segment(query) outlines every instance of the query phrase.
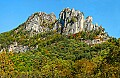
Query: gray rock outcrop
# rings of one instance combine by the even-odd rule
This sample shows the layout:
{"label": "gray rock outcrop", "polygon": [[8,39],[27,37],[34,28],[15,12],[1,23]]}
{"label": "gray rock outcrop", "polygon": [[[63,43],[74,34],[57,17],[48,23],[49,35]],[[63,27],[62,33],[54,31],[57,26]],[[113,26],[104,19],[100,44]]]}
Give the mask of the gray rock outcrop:
{"label": "gray rock outcrop", "polygon": [[84,16],[83,12],[80,12],[80,11],[68,8],[66,8],[62,10],[59,15],[59,19],[58,22],[55,23],[54,30],[57,30],[59,33],[67,35],[69,34],[73,34],[77,33],[81,31],[86,31],[99,30],[99,26],[97,24],[93,24],[93,18],[90,16],[89,16],[85,19],[84,20]]}
{"label": "gray rock outcrop", "polygon": [[84,21],[84,17],[83,13],[77,10],[66,8],[60,12],[59,16],[59,20],[55,25],[56,29],[62,28],[61,29],[60,33],[68,35],[69,34],[73,34],[78,33],[78,32],[83,30],[83,27],[84,23],[83,25]]}
{"label": "gray rock outcrop", "polygon": [[66,8],[62,10],[59,15],[59,19],[57,20],[56,21],[56,17],[52,12],[51,14],[47,14],[43,12],[38,12],[29,17],[27,21],[25,23],[25,30],[29,31],[32,34],[30,35],[38,34],[38,33],[50,31],[55,30],[60,33],[63,34],[67,35],[72,34],[78,33],[78,32],[82,31],[86,31],[99,30],[99,28],[98,24],[93,24],[93,18],[90,16],[89,16],[85,19],[84,20],[84,16],[83,12],[80,12],[80,11],[68,8]]}
{"label": "gray rock outcrop", "polygon": [[52,25],[56,20],[56,16],[52,13],[51,14],[47,14],[43,12],[38,12],[29,17],[25,24],[25,29],[31,33],[32,34],[33,33],[37,33],[35,34],[39,33],[49,31],[53,28]]}
{"label": "gray rock outcrop", "polygon": [[17,42],[12,42],[14,43],[10,45],[8,49],[9,52],[13,52],[17,53],[21,52],[25,52],[29,50],[29,47],[28,46],[18,45]]}

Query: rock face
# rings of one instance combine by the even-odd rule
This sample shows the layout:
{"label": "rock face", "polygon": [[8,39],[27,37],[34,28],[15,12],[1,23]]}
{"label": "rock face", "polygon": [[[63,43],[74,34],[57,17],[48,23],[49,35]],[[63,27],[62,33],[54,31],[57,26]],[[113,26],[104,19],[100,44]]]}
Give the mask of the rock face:
{"label": "rock face", "polygon": [[55,29],[59,32],[66,35],[70,34],[74,34],[79,32],[82,31],[87,31],[98,30],[99,28],[100,27],[96,24],[94,24],[92,23],[93,19],[91,16],[89,16],[85,19],[84,20],[84,16],[83,12],[80,12],[80,11],[68,8],[66,8],[62,10],[59,15],[59,19],[58,22],[56,22],[54,29]]}
{"label": "rock face", "polygon": [[32,34],[30,35],[38,34],[38,33],[50,31],[55,30],[60,33],[63,34],[67,35],[72,34],[78,33],[78,32],[82,31],[86,31],[99,30],[99,26],[96,24],[91,23],[93,22],[93,18],[90,16],[89,16],[85,19],[84,20],[84,16],[83,12],[80,12],[80,11],[68,8],[66,8],[62,10],[59,15],[59,19],[57,20],[56,21],[56,17],[52,12],[51,14],[47,14],[43,12],[39,12],[35,13],[31,16],[28,19],[25,23],[25,30],[29,31]]}
{"label": "rock face", "polygon": [[94,25],[92,23],[93,18],[90,16],[88,16],[85,21],[84,24],[85,25],[84,29],[89,31],[93,30]]}
{"label": "rock face", "polygon": [[14,43],[10,45],[8,49],[10,53],[11,52],[15,52],[17,53],[21,52],[25,52],[29,50],[29,47],[28,46],[18,45],[17,42],[12,42]]}
{"label": "rock face", "polygon": [[30,32],[33,33],[38,33],[43,32],[50,31],[53,27],[50,26],[56,21],[56,17],[53,13],[49,14],[47,14],[43,12],[39,12],[37,13],[36,13],[29,17],[25,24],[25,29]]}
{"label": "rock face", "polygon": [[79,11],[76,11],[73,9],[66,8],[60,12],[59,17],[59,21],[58,21],[56,25],[55,23],[55,27],[58,29],[61,28],[61,32],[60,33],[68,35],[69,34],[73,34],[78,33],[78,32],[83,30],[83,27],[84,23],[83,25],[84,21],[84,17],[83,13]]}

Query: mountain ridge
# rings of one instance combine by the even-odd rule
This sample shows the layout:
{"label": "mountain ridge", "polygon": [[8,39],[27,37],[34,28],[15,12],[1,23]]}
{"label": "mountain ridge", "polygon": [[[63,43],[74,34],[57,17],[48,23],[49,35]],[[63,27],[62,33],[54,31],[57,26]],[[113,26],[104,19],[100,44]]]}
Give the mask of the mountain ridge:
{"label": "mountain ridge", "polygon": [[3,33],[0,34],[0,77],[3,78],[119,78],[120,74],[120,38],[118,39],[109,36],[105,31],[105,29],[100,26],[96,25],[92,23],[92,17],[89,16],[88,18],[84,19],[80,16],[84,15],[81,12],[66,8],[66,9],[62,10],[60,14],[60,18],[58,19],[55,18],[54,14],[46,14],[42,12],[40,12],[36,13],[29,17],[27,21],[20,25],[16,28],[10,31]]}
{"label": "mountain ridge", "polygon": [[[20,25],[16,28],[10,31],[8,38],[9,37],[14,37],[11,42],[7,42],[10,43],[6,45],[2,45],[5,46],[1,48],[3,52],[3,48],[9,49],[8,50],[9,52],[14,50],[17,49],[16,51],[18,54],[19,50],[20,52],[30,50],[31,47],[29,45],[31,44],[24,44],[25,42],[29,42],[29,38],[31,39],[33,37],[38,34],[38,35],[42,33],[47,33],[52,32],[68,36],[69,39],[72,34],[73,36],[73,37],[78,39],[81,40],[89,45],[98,44],[99,44],[108,40],[109,38],[108,34],[106,33],[104,28],[101,27],[103,26],[98,26],[98,24],[93,24],[93,18],[90,16],[88,16],[85,20],[84,15],[84,13],[74,9],[66,8],[60,12],[58,20],[56,17],[54,13],[47,14],[43,12],[37,12],[31,15],[24,23]],[[33,45],[34,49],[36,48]],[[39,45],[34,45],[37,46]],[[21,38],[22,36],[23,38]],[[23,41],[21,40],[23,39]],[[0,44],[2,44],[1,42]]]}
{"label": "mountain ridge", "polygon": [[[94,24],[92,23],[93,19],[91,16],[86,17],[86,19],[84,19],[84,15],[83,12],[78,11],[80,10],[69,9],[71,8],[66,8],[64,9],[60,12],[58,20],[56,17],[53,13],[47,14],[44,12],[37,12],[33,14],[30,16],[29,17],[25,23],[25,27],[24,28],[28,31],[32,30],[33,33],[33,31],[38,32],[43,32],[43,30],[49,30],[49,27],[46,28],[42,27],[44,26],[48,26],[50,23],[54,23],[53,26],[50,27],[51,28],[53,29],[51,30],[56,30],[60,32],[58,33],[64,32],[64,34],[70,34],[70,33],[72,34],[77,33],[81,31],[85,31],[98,30],[100,27],[97,25],[99,24]],[[58,30],[59,28],[60,30],[60,31]],[[69,27],[72,26],[74,27]],[[101,25],[101,29],[102,27]],[[64,30],[61,30],[62,29]]]}

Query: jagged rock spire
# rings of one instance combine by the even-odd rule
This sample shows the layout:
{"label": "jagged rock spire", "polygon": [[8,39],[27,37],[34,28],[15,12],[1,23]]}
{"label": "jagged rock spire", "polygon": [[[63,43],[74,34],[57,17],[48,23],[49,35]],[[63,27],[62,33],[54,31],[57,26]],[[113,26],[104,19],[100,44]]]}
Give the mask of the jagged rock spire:
{"label": "jagged rock spire", "polygon": [[100,27],[96,24],[93,24],[93,18],[90,16],[89,16],[85,19],[84,20],[84,16],[83,12],[81,12],[77,10],[76,10],[73,8],[74,9],[66,8],[62,10],[59,15],[59,20],[61,21],[58,21],[55,25],[58,30],[61,26],[62,28],[60,29],[62,29],[60,33],[68,35],[69,34],[73,34],[77,33],[81,31],[87,31],[98,30],[99,28]]}
{"label": "jagged rock spire", "polygon": [[63,34],[67,35],[72,34],[79,33],[77,32],[83,31],[87,31],[98,30],[99,28],[100,27],[96,24],[93,24],[93,18],[90,16],[89,16],[85,19],[84,20],[84,16],[83,12],[81,12],[78,10],[67,8],[66,8],[62,10],[59,15],[59,18],[56,22],[56,15],[55,17],[54,13],[47,14],[43,12],[39,12],[35,13],[31,16],[28,19],[25,24],[25,28],[26,30],[31,32],[32,34],[34,33],[38,34],[37,33],[50,31],[55,30],[60,33]]}
{"label": "jagged rock spire", "polygon": [[[84,17],[82,12],[79,11],[74,9],[73,7],[73,9],[67,8],[64,9],[60,12],[59,17],[60,21],[55,25],[59,24],[60,26],[60,23],[62,28],[60,29],[62,29],[60,33],[68,35],[69,34],[73,34],[78,33],[78,32],[83,30]],[[58,28],[60,27],[58,26],[57,26]]]}

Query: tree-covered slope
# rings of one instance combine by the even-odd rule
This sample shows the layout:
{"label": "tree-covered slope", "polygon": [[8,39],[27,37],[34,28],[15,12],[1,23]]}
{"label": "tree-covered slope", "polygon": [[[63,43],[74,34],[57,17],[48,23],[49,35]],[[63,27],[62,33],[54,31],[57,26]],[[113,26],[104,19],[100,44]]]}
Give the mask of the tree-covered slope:
{"label": "tree-covered slope", "polygon": [[66,8],[67,9],[65,9],[61,11],[59,19],[57,20],[54,14],[46,14],[42,12],[40,12],[36,13],[29,17],[27,21],[20,25],[16,28],[10,31],[6,32],[0,34],[0,77],[3,78],[119,78],[120,76],[120,39],[112,38],[114,37],[109,37],[104,28],[101,28],[103,27],[92,23],[92,17],[88,16],[85,20],[83,14],[84,13],[75,10]]}
{"label": "tree-covered slope", "polygon": [[[68,77],[78,77],[85,78],[83,77],[94,78],[99,78],[97,77],[103,78],[107,78],[111,77],[115,78],[119,78],[120,72],[119,70],[120,66],[120,39],[114,39],[116,38],[111,39],[104,43],[100,44],[98,44],[92,47],[82,42],[78,41],[74,39],[68,39],[63,37],[59,37],[60,41],[50,42],[44,42],[42,45],[44,46],[39,47],[39,49],[23,53],[19,53],[5,52],[0,53],[0,68],[1,74],[0,72],[1,77],[15,77],[26,78],[39,77],[44,78],[42,77],[54,78],[61,77],[59,78]],[[55,38],[54,39],[58,40],[58,35],[53,37]]]}

